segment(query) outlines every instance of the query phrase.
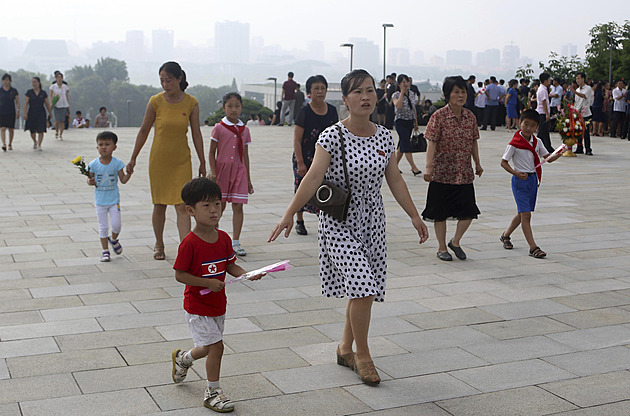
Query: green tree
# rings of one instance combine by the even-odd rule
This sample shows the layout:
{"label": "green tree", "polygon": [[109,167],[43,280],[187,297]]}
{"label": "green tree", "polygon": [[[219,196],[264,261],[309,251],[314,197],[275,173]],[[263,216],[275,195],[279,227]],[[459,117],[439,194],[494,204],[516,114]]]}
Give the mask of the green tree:
{"label": "green tree", "polygon": [[[630,38],[630,21],[626,20],[623,25],[613,22],[596,25],[589,32],[591,40],[586,49],[586,64],[588,71],[587,75],[592,78],[598,80],[608,80],[609,76],[609,69],[612,49],[612,78],[616,79],[628,76],[628,70],[630,66],[630,45],[628,41]],[[618,47],[621,45],[625,46],[622,48]]]}
{"label": "green tree", "polygon": [[533,77],[534,73],[534,69],[532,68],[532,64],[528,64],[524,67],[519,67],[516,72],[515,74],[515,78],[520,80],[521,79],[525,78],[526,79],[530,79]]}
{"label": "green tree", "polygon": [[76,82],[72,82],[70,102],[72,111],[81,110],[84,118],[91,118],[93,122],[98,112],[99,106],[109,106],[109,96],[107,87],[101,77],[93,73],[93,74]]}
{"label": "green tree", "polygon": [[116,116],[118,120],[118,126],[139,126],[142,122],[146,106],[150,97],[158,93],[160,89],[144,85],[138,86],[125,81],[115,80],[108,85],[108,93],[110,98],[108,111],[113,112]]}
{"label": "green tree", "polygon": [[94,67],[94,72],[102,78],[106,85],[109,85],[113,80],[123,81],[127,81],[129,80],[126,62],[109,57],[98,59]]}
{"label": "green tree", "polygon": [[550,74],[552,78],[559,78],[565,80],[571,80],[575,78],[576,73],[585,71],[585,66],[581,59],[576,55],[570,57],[562,56],[555,52],[551,51],[549,56],[549,60],[547,66],[543,62],[539,62],[539,67],[542,71]]}
{"label": "green tree", "polygon": [[214,114],[217,110],[221,108],[221,99],[225,93],[231,91],[230,86],[224,86],[216,88],[200,85],[196,85],[187,89],[186,92],[193,96],[197,99],[199,107],[200,120],[204,120]]}
{"label": "green tree", "polygon": [[82,66],[75,66],[66,73],[66,78],[71,82],[76,82],[91,76],[94,74],[94,70],[91,65],[86,65]]}

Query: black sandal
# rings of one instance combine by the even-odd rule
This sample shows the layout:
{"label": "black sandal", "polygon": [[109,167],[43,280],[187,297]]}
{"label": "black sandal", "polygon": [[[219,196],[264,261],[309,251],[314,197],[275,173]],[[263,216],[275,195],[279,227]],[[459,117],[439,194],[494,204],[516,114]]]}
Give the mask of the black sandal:
{"label": "black sandal", "polygon": [[540,249],[540,247],[536,246],[538,247],[535,247],[529,251],[529,255],[535,258],[540,259],[544,258],[546,255],[546,253]]}
{"label": "black sandal", "polygon": [[503,244],[503,248],[506,249],[513,249],[513,244],[511,243],[511,239],[509,236],[505,236],[504,233],[500,236],[500,240]]}
{"label": "black sandal", "polygon": [[412,172],[414,176],[417,176],[423,173],[422,172],[421,170],[415,171],[412,170]]}

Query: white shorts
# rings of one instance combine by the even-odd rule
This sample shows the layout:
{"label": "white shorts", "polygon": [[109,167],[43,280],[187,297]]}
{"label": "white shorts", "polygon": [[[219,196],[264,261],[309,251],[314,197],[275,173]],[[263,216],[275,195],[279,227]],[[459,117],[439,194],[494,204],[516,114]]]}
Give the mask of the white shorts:
{"label": "white shorts", "polygon": [[193,340],[195,347],[200,347],[214,344],[222,340],[224,328],[225,315],[215,317],[209,316],[203,316],[192,314],[185,312],[186,318]]}

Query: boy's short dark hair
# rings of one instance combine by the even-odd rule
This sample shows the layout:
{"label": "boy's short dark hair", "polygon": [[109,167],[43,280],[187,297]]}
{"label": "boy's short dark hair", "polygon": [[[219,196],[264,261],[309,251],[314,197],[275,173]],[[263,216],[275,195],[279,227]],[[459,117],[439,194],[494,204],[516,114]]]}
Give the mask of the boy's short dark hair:
{"label": "boy's short dark hair", "polygon": [[97,144],[99,140],[112,140],[114,144],[117,144],[118,138],[116,134],[110,131],[103,131],[98,134],[96,138],[96,140]]}
{"label": "boy's short dark hair", "polygon": [[193,179],[184,185],[181,192],[181,197],[185,204],[194,207],[196,203],[202,201],[221,200],[221,190],[218,184],[204,177],[201,177]]}
{"label": "boy's short dark hair", "polygon": [[539,113],[535,110],[531,109],[527,109],[521,113],[520,120],[521,122],[527,119],[528,120],[535,121],[537,125],[538,123],[539,125]]}
{"label": "boy's short dark hair", "polygon": [[75,113],[75,115],[82,115],[82,112],[79,110],[78,109]]}

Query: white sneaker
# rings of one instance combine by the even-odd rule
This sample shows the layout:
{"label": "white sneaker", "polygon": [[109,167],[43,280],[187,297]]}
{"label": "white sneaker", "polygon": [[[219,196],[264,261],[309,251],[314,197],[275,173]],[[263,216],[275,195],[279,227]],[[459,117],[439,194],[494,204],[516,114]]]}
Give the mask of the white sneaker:
{"label": "white sneaker", "polygon": [[103,251],[101,256],[99,260],[101,261],[99,262],[108,262],[112,259],[110,259],[110,255],[109,251]]}
{"label": "white sneaker", "polygon": [[180,383],[186,378],[188,369],[192,367],[192,363],[188,365],[183,363],[183,358],[186,352],[179,349],[177,349],[172,352],[172,361],[173,365],[172,372],[172,378],[175,383]]}
{"label": "white sneaker", "polygon": [[204,394],[204,401],[203,403],[204,407],[211,409],[217,412],[224,413],[230,412],[234,411],[234,403],[226,396],[221,388],[217,388],[212,390],[208,387],[207,387]]}
{"label": "white sneaker", "polygon": [[246,253],[245,249],[243,249],[240,244],[234,244],[233,247],[234,250],[236,255],[239,256],[246,256],[247,253]]}

